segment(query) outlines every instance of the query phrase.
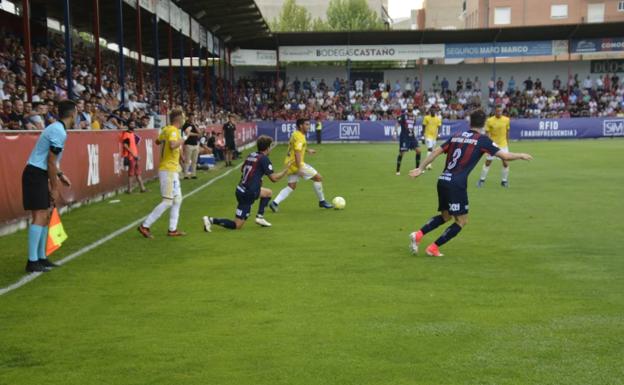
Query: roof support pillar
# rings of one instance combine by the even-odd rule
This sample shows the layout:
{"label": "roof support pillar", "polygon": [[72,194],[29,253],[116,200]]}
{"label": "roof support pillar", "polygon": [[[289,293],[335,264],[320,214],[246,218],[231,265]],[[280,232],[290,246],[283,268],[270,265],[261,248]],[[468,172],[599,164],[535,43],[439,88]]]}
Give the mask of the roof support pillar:
{"label": "roof support pillar", "polygon": [[30,9],[29,0],[22,0],[23,12],[22,16],[23,22],[23,38],[25,57],[25,62],[27,101],[32,103],[32,95],[33,91],[32,80],[32,59],[31,44],[30,21]]}
{"label": "roof support pillar", "polygon": [[67,98],[71,99],[73,95],[72,63],[71,61],[72,55],[71,25],[70,24],[70,9],[69,0],[64,0],[64,22],[65,58],[66,70],[67,92]]}

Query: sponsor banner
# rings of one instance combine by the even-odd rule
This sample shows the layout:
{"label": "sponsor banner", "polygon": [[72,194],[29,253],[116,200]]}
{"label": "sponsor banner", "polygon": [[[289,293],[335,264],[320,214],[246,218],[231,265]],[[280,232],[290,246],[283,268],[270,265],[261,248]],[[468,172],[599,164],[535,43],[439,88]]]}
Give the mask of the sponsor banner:
{"label": "sponsor banner", "polygon": [[[72,181],[72,189],[62,187],[62,195],[66,201],[77,202],[86,200],[124,187],[127,183],[127,174],[124,170],[121,145],[119,139],[120,131],[85,131],[79,132],[69,131],[65,149],[61,163],[61,168]],[[5,131],[0,134],[0,177],[3,182],[0,186],[0,225],[25,217],[29,214],[22,209],[22,194],[21,175],[31,151],[39,136],[40,132],[13,134]],[[140,157],[139,165],[145,178],[156,177],[160,153],[155,143],[159,131],[153,130],[136,130],[136,133],[141,139],[138,145]]]}
{"label": "sponsor banner", "polygon": [[[396,121],[356,121],[352,122],[344,121],[324,121],[322,134],[323,140],[328,141],[392,141],[397,134]],[[277,122],[260,122],[258,125],[258,134],[276,137],[278,142],[285,142],[289,140],[291,134],[296,130],[296,126],[295,122],[275,121]],[[449,137],[454,133],[465,129],[469,126],[466,121],[444,121],[439,133],[444,139]],[[308,134],[309,139],[314,141],[315,133],[312,129]]]}
{"label": "sponsor banner", "polygon": [[239,49],[232,52],[231,55],[231,59],[232,65],[237,66],[276,66],[277,62],[276,51],[270,50],[257,50],[243,49]]}
{"label": "sponsor banner", "polygon": [[180,8],[178,8],[178,21],[179,29],[181,30],[182,34],[186,36],[190,36],[191,23],[189,21],[189,14],[185,12]]}
{"label": "sponsor banner", "polygon": [[141,7],[142,8],[150,12],[150,13],[154,13],[156,12],[157,4],[157,0],[139,0],[139,3]]}
{"label": "sponsor banner", "polygon": [[592,60],[590,63],[591,73],[607,74],[614,73],[620,73],[624,72],[624,59],[614,59],[612,60]]}
{"label": "sponsor banner", "polygon": [[543,139],[576,138],[624,137],[624,118],[573,118],[571,119],[526,119],[512,120],[510,136],[513,139]]}
{"label": "sponsor banner", "polygon": [[180,10],[173,2],[170,2],[170,23],[173,29],[178,30],[180,29],[180,18],[179,14]]}
{"label": "sponsor banner", "polygon": [[[72,181],[72,189],[62,187],[62,195],[66,201],[77,202],[88,200],[127,186],[127,173],[123,167],[122,147],[118,140],[122,131],[68,131],[68,136],[60,167]],[[30,214],[22,209],[22,196],[21,175],[31,151],[41,132],[29,132],[13,133],[9,131],[0,131],[0,178],[3,182],[0,186],[0,226],[26,217]],[[147,129],[134,131],[141,139],[138,145],[140,159],[139,163],[144,179],[156,177],[160,159],[160,147],[154,144],[160,130]],[[258,128],[255,122],[239,122],[236,128],[236,143],[239,148],[254,142],[258,135]],[[222,125],[209,125],[205,127],[208,132],[222,132]]]}
{"label": "sponsor banner", "polygon": [[329,61],[345,61],[349,59],[353,61],[375,61],[398,60],[412,60],[422,58],[444,58],[444,44],[415,44],[413,45],[380,45],[358,46],[339,45],[325,46],[283,46],[279,47],[279,53],[280,61],[289,62],[314,61],[312,62]]}
{"label": "sponsor banner", "polygon": [[169,22],[170,18],[169,7],[170,3],[169,0],[157,0],[157,14],[160,19],[166,22]]}
{"label": "sponsor banner", "polygon": [[616,38],[604,38],[592,39],[572,40],[571,47],[571,53],[592,53],[603,52],[624,51],[624,37],[620,37]]}
{"label": "sponsor banner", "polygon": [[211,54],[215,54],[215,50],[214,49],[215,45],[214,36],[210,31],[206,30],[207,42],[207,46],[208,50]]}
{"label": "sponsor banner", "polygon": [[567,40],[554,40],[553,39],[552,44],[553,55],[567,55],[569,52],[569,41]]}
{"label": "sponsor banner", "polygon": [[[571,119],[519,119],[511,121],[510,138],[514,140],[531,139],[571,139],[613,137],[624,137],[624,118],[575,118]],[[396,127],[396,121],[358,121],[354,122],[338,121],[323,121],[323,140],[330,141],[392,141],[397,134]],[[278,122],[262,122],[258,124],[258,134],[268,135],[274,138],[279,142],[287,141],[296,128],[295,122]],[[444,120],[439,132],[441,140],[445,140],[455,133],[469,129],[468,121],[463,120]],[[307,136],[313,140],[315,133],[311,130]]]}
{"label": "sponsor banner", "polygon": [[[235,139],[237,147],[242,147],[255,141],[258,135],[259,125],[254,122],[240,122],[236,124]],[[217,133],[219,132],[223,133],[223,125],[210,124],[212,125],[206,125],[205,128],[208,132],[213,132]]]}
{"label": "sponsor banner", "polygon": [[213,53],[218,56],[217,57],[221,58],[222,53],[221,52],[221,43],[219,38],[217,37],[215,37],[213,42],[214,42],[213,50],[214,49]]}
{"label": "sponsor banner", "polygon": [[199,29],[199,43],[201,48],[206,48],[208,43],[208,37],[206,29],[202,26],[200,24]]}
{"label": "sponsor banner", "polygon": [[200,25],[195,19],[191,19],[191,37],[194,42],[199,43],[200,41]]}
{"label": "sponsor banner", "polygon": [[[553,55],[553,41],[526,41],[522,42],[508,42],[486,43],[469,43],[445,44],[445,58],[449,59],[501,57],[536,56],[544,56]],[[561,50],[560,44],[557,44],[557,51]]]}

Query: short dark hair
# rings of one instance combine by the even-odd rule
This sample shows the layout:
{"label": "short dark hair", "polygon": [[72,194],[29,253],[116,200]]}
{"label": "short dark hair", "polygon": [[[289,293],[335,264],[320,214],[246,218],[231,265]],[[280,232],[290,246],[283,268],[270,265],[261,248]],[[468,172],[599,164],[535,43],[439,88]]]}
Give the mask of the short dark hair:
{"label": "short dark hair", "polygon": [[58,109],[59,117],[60,119],[64,119],[69,117],[76,113],[76,104],[74,101],[70,100],[63,100],[58,103]]}
{"label": "short dark hair", "polygon": [[261,152],[267,150],[271,146],[273,139],[270,137],[265,135],[261,135],[257,140],[257,148],[259,152]]}
{"label": "short dark hair", "polygon": [[485,112],[481,109],[477,109],[470,114],[470,127],[473,128],[483,128],[485,123],[486,117]]}
{"label": "short dark hair", "polygon": [[298,128],[304,125],[306,121],[310,121],[309,120],[308,118],[298,118],[296,122],[296,127]]}

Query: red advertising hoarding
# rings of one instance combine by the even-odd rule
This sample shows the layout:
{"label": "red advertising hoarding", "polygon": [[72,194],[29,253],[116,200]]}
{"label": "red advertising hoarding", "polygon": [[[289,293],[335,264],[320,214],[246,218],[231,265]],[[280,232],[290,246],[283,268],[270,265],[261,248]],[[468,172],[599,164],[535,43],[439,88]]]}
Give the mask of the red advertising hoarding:
{"label": "red advertising hoarding", "polygon": [[[68,202],[81,202],[121,188],[128,182],[121,155],[122,147],[119,141],[121,131],[69,131],[67,140],[60,167],[71,180],[73,185],[71,188],[62,187],[62,196]],[[0,133],[0,226],[25,218],[29,214],[22,209],[22,196],[21,175],[30,154],[41,132],[15,132],[5,131]],[[156,177],[160,156],[160,148],[154,143],[159,131],[154,129],[135,130],[135,132],[141,139],[138,145],[140,156],[140,166],[145,179]],[[256,140],[257,134],[257,124],[243,122],[236,124],[236,145],[242,147]],[[204,128],[208,131],[222,132],[222,125],[210,125]]]}
{"label": "red advertising hoarding", "polygon": [[[119,139],[121,133],[117,131],[69,131],[60,167],[72,182],[72,188],[62,188],[62,197],[69,202],[79,202],[119,189],[128,182],[121,155],[122,148]],[[22,132],[15,134],[8,132],[0,132],[0,226],[28,216],[22,207],[22,196],[21,175],[30,154],[39,136],[39,132],[28,133]],[[159,131],[151,129],[149,130],[137,130],[136,133],[141,139],[138,145],[140,156],[140,166],[145,178],[156,177],[160,154],[155,142]]]}

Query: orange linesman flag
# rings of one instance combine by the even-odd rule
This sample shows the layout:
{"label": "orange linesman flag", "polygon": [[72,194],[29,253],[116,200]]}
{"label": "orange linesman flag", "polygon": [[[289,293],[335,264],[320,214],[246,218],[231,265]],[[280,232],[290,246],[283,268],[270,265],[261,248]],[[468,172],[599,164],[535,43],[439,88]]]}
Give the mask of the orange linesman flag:
{"label": "orange linesman flag", "polygon": [[61,247],[62,244],[68,237],[63,228],[57,208],[54,208],[51,215],[49,224],[48,233],[47,243],[46,248],[46,257]]}

